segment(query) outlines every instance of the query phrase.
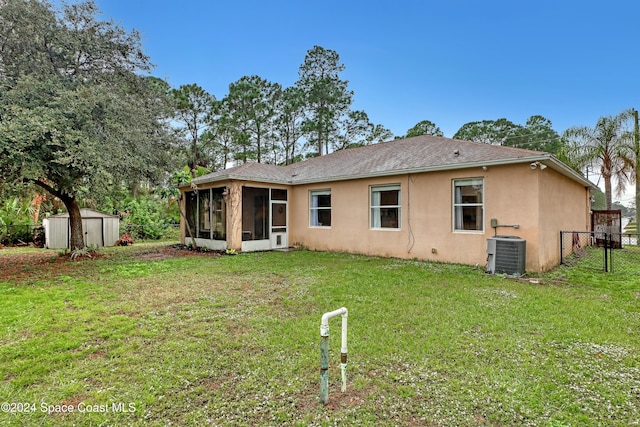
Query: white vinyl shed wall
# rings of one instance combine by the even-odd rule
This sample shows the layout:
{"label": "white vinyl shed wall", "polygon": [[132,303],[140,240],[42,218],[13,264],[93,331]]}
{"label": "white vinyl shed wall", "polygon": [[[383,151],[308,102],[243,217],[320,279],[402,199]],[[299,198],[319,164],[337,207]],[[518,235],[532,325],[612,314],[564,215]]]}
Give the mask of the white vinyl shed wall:
{"label": "white vinyl shed wall", "polygon": [[[94,245],[99,247],[106,246],[114,246],[119,237],[119,217],[102,213],[91,209],[80,209],[83,225],[84,241],[87,246]],[[43,225],[45,229],[45,244],[47,248],[54,249],[60,249],[69,248],[70,233],[69,220],[69,213],[64,213],[57,215],[51,216],[43,220]]]}

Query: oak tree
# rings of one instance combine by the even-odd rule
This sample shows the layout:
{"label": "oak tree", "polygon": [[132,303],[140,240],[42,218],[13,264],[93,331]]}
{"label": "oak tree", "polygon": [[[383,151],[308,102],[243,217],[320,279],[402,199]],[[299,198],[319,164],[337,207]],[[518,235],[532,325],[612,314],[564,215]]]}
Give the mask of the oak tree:
{"label": "oak tree", "polygon": [[14,184],[32,183],[46,190],[63,202],[70,214],[70,249],[75,250],[85,247],[78,200],[85,195],[122,181],[128,177],[156,181],[162,178],[171,157],[172,144],[166,95],[148,75],[151,65],[141,46],[139,34],[135,31],[127,32],[112,21],[99,20],[97,6],[91,1],[62,6],[61,10],[56,10],[47,2],[35,0],[13,0],[0,5],[0,180]]}
{"label": "oak tree", "polygon": [[405,138],[423,135],[430,135],[443,137],[444,135],[440,128],[432,122],[428,120],[424,120],[419,122],[407,131]]}
{"label": "oak tree", "polygon": [[494,145],[509,145],[509,138],[515,135],[522,127],[504,118],[494,120],[486,120],[466,123],[454,134],[453,138],[457,139],[481,142]]}

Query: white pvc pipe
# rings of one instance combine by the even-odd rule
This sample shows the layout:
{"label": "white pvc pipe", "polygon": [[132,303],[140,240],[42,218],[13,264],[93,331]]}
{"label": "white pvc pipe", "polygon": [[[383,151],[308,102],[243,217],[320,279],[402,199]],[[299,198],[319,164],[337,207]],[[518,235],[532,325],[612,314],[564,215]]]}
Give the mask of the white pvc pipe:
{"label": "white pvc pipe", "polygon": [[[348,314],[347,308],[342,307],[342,308],[323,314],[321,320],[320,333],[322,337],[328,335],[329,328],[329,324],[328,320],[339,315],[342,315],[344,320]],[[346,340],[347,339],[343,338],[342,345],[344,347],[346,347]],[[343,322],[343,333],[346,332],[345,326]]]}
{"label": "white pvc pipe", "polygon": [[346,393],[346,377],[347,355],[347,324],[348,312],[346,308],[342,307],[340,309],[325,313],[322,317],[320,326],[321,344],[321,402],[326,405],[328,401],[328,352],[329,320],[334,317],[341,315],[342,319],[341,352],[341,391]]}

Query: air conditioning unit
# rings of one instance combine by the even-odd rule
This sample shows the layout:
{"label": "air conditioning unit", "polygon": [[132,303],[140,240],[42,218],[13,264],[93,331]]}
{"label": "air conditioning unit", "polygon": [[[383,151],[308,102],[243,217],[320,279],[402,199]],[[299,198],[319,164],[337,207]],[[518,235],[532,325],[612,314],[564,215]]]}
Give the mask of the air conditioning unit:
{"label": "air conditioning unit", "polygon": [[525,273],[526,253],[526,240],[520,238],[516,236],[496,236],[487,239],[487,272],[494,274],[505,274],[515,276],[521,276]]}

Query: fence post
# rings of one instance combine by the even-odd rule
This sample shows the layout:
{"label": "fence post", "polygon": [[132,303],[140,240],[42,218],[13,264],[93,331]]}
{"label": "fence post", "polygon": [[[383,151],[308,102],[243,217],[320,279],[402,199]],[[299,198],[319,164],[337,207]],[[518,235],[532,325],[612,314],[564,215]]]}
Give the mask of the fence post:
{"label": "fence post", "polygon": [[563,231],[560,231],[560,264],[563,264],[563,260],[564,244],[563,235]]}
{"label": "fence post", "polygon": [[607,252],[608,246],[608,237],[607,233],[604,233],[604,272],[608,272],[608,256]]}
{"label": "fence post", "polygon": [[613,234],[610,234],[610,245],[609,254],[610,260],[609,265],[610,267],[609,272],[613,273],[614,271],[614,247]]}

